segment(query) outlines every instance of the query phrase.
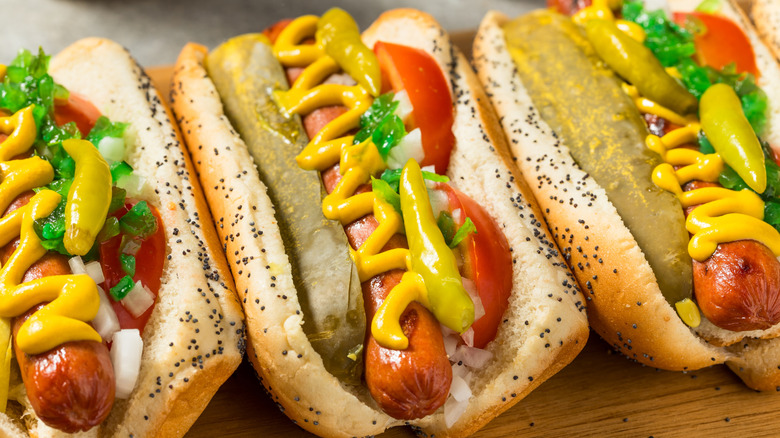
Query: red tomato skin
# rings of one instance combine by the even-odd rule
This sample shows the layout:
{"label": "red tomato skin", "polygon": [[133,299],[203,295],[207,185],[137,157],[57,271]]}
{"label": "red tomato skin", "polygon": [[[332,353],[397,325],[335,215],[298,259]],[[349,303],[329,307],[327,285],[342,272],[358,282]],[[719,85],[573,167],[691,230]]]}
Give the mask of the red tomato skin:
{"label": "red tomato skin", "polygon": [[460,245],[464,255],[464,276],[474,282],[486,313],[471,326],[474,331],[474,347],[483,348],[494,339],[499,325],[507,308],[512,289],[512,279],[513,265],[509,245],[504,234],[485,210],[471,198],[446,184],[438,184],[437,188],[444,190],[448,196],[451,211],[461,208],[462,223],[469,216],[478,231],[469,235]]}
{"label": "red tomato skin", "polygon": [[672,20],[683,26],[688,16],[692,16],[698,19],[706,26],[707,30],[705,34],[695,36],[694,43],[697,51],[696,57],[700,64],[709,66],[719,70],[735,61],[738,73],[747,72],[760,78],[760,72],[757,67],[753,48],[748,38],[739,26],[731,20],[722,16],[701,12],[675,12]]}
{"label": "red tomato skin", "polygon": [[273,24],[262,31],[262,34],[269,38],[270,41],[273,45],[281,32],[294,20],[292,19],[283,19]]}
{"label": "red tomato skin", "polygon": [[547,0],[547,7],[554,9],[558,12],[562,14],[570,16],[574,14],[580,10],[592,4],[592,0]]}
{"label": "red tomato skin", "polygon": [[[158,211],[150,204],[150,208],[156,219],[158,227],[157,232],[143,241],[136,255],[136,270],[133,280],[138,281],[147,286],[156,297],[160,289],[165,253],[165,235],[161,218]],[[107,293],[109,289],[117,284],[126,274],[122,269],[119,259],[119,248],[121,244],[121,235],[112,238],[100,244],[100,259],[105,279],[103,286]],[[110,302],[117,315],[121,329],[137,329],[142,332],[154,308],[154,305],[136,319],[121,304],[109,296]],[[124,215],[134,203],[130,203],[114,215],[118,217]]]}
{"label": "red tomato skin", "polygon": [[59,127],[71,121],[75,122],[83,137],[87,136],[94,126],[97,120],[101,115],[100,111],[89,101],[75,93],[71,92],[67,101],[63,104],[55,104],[55,122]]}
{"label": "red tomato skin", "polygon": [[411,129],[420,128],[425,159],[419,164],[423,167],[434,164],[436,173],[444,174],[448,166],[450,155],[455,139],[452,131],[453,117],[453,103],[444,74],[434,59],[424,51],[409,47],[380,41],[375,44],[374,49],[380,64],[383,80],[383,91],[392,90],[397,92],[405,89],[413,109],[411,116]]}

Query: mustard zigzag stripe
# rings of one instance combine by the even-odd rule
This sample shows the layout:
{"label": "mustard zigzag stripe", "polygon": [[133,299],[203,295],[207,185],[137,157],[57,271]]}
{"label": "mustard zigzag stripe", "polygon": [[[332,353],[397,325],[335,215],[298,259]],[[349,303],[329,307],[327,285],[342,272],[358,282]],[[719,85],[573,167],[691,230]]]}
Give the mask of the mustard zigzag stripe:
{"label": "mustard zigzag stripe", "polygon": [[[43,302],[50,302],[28,318],[17,333],[16,342],[20,349],[28,354],[40,354],[68,341],[85,340],[101,341],[100,335],[86,322],[92,320],[97,313],[99,302],[95,282],[87,275],[67,275],[51,276],[21,283],[25,273],[46,252],[33,228],[34,220],[48,216],[60,202],[60,195],[50,190],[41,190],[24,206],[0,218],[0,246],[6,245],[16,237],[21,237],[18,246],[0,272],[0,317],[10,318],[19,316],[31,308]],[[39,157],[15,160],[11,159],[26,152],[32,145],[38,133],[32,113],[32,105],[8,117],[0,117],[0,132],[9,136],[0,146],[0,211],[5,211],[17,196],[34,188],[45,185],[52,181],[54,172],[50,164]]]}
{"label": "mustard zigzag stripe", "polygon": [[408,249],[400,248],[380,252],[395,233],[402,231],[403,224],[400,215],[393,207],[370,191],[356,194],[358,188],[387,167],[371,139],[352,145],[354,137],[346,134],[359,126],[360,116],[367,111],[374,99],[361,85],[324,84],[326,78],[341,68],[318,44],[301,44],[306,40],[315,36],[318,16],[308,15],[294,20],[280,33],[273,47],[275,55],[284,67],[306,67],[289,90],[274,92],[278,103],[290,114],[306,115],[318,108],[334,105],[345,105],[349,110],[331,121],[315,135],[297,158],[298,163],[303,169],[324,171],[339,162],[342,177],[335,189],[323,199],[323,213],[328,219],[338,220],[345,225],[373,212],[380,225],[357,250],[350,250],[362,282],[391,269],[407,269],[401,281],[390,293],[372,322],[372,333],[381,345],[398,349],[406,349],[409,341],[403,334],[398,321],[408,304],[415,300],[427,305],[425,286],[420,275],[411,270],[411,257]]}

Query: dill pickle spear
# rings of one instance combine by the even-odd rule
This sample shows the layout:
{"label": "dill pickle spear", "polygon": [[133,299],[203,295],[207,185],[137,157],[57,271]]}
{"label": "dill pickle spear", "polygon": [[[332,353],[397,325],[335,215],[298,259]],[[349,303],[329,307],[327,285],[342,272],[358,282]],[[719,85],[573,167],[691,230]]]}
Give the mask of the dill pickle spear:
{"label": "dill pickle spear", "polygon": [[545,10],[523,15],[504,26],[506,40],[521,78],[541,116],[559,136],[564,139],[578,165],[601,185],[641,248],[654,272],[661,290],[668,302],[673,304],[692,295],[692,263],[687,251],[688,240],[682,207],[674,195],[659,188],[651,180],[651,172],[662,159],[644,145],[648,130],[633,102],[622,90],[617,76],[600,61],[581,29],[567,17]]}
{"label": "dill pickle spear", "polygon": [[340,222],[327,220],[322,213],[322,184],[318,173],[300,169],[294,158],[308,142],[298,116],[286,119],[271,98],[272,90],[286,88],[287,80],[281,67],[274,57],[267,39],[258,33],[229,39],[210,53],[206,61],[207,70],[222,99],[226,114],[247,145],[275,208],[275,214],[292,268],[293,279],[304,316],[304,330],[329,372],[345,381],[357,383],[361,375],[362,359],[354,354],[363,344],[365,333],[365,318],[361,287],[356,268],[349,254],[349,244]]}

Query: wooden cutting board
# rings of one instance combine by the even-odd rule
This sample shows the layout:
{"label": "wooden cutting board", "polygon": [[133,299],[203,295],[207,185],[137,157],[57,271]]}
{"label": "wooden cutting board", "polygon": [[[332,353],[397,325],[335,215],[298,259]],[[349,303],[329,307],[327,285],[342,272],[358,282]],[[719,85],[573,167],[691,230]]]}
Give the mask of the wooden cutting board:
{"label": "wooden cutting board", "polygon": [[[637,364],[616,353],[594,333],[582,353],[567,367],[477,433],[475,437],[558,437],[563,436],[592,437],[734,437],[780,436],[780,393],[758,393],[745,387],[725,366],[716,366],[703,370],[685,373],[663,371]],[[313,436],[291,422],[266,395],[251,366],[246,361],[217,393],[201,416],[187,434],[187,438],[236,437],[262,436],[267,437]],[[164,66],[147,70],[158,88],[167,98],[173,66]],[[386,432],[383,437],[414,437],[411,429],[398,427]],[[469,48],[472,35],[465,33],[452,36],[463,47]]]}

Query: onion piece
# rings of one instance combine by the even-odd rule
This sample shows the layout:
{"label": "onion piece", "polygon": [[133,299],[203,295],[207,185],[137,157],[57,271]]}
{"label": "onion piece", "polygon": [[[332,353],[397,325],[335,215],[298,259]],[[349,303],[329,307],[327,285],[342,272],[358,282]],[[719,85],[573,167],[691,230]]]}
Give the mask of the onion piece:
{"label": "onion piece", "polygon": [[466,410],[468,406],[468,400],[462,402],[457,400],[453,397],[449,397],[447,401],[444,406],[444,410],[445,422],[447,428],[451,428],[463,414]]}
{"label": "onion piece", "polygon": [[100,298],[100,305],[96,316],[92,321],[92,325],[101,337],[104,342],[110,342],[116,332],[120,331],[120,324],[117,316],[104,290],[99,286],[97,286],[98,293]]}
{"label": "onion piece", "polygon": [[125,254],[132,255],[136,255],[141,246],[137,241],[133,239],[129,239],[125,244],[125,245],[122,249],[122,253]]}
{"label": "onion piece", "polygon": [[120,177],[116,183],[116,186],[125,190],[126,190],[128,197],[139,197],[144,191],[146,187],[145,179],[134,171],[133,173]]}
{"label": "onion piece", "polygon": [[85,264],[85,270],[86,274],[90,276],[94,280],[96,284],[100,284],[104,282],[105,278],[103,272],[102,267],[98,261],[93,261]]}
{"label": "onion piece", "polygon": [[437,219],[442,211],[449,211],[449,199],[446,193],[442,190],[433,190],[429,188],[427,191],[428,192],[429,200],[431,205],[434,219]]}
{"label": "onion piece", "polygon": [[410,158],[414,159],[418,162],[422,162],[425,156],[422,144],[421,133],[418,127],[416,128],[401,139],[400,143],[394,147],[390,149],[387,161],[388,168],[393,169],[398,169],[403,167]]}
{"label": "onion piece", "polygon": [[465,345],[458,346],[456,353],[449,359],[457,363],[461,362],[470,368],[477,369],[484,367],[489,362],[493,355],[490,351],[472,347]]}
{"label": "onion piece", "polygon": [[672,13],[671,6],[667,0],[644,0],[644,6],[646,12],[650,12],[658,10],[662,10],[666,13],[667,17],[671,18],[673,14]]}
{"label": "onion piece", "polygon": [[462,377],[458,376],[453,376],[453,377],[450,389],[450,393],[456,400],[460,402],[467,401],[472,395],[471,390],[466,382]]}
{"label": "onion piece", "polygon": [[474,331],[472,327],[469,327],[465,332],[461,334],[461,338],[464,342],[466,345],[471,347],[473,346],[474,336]]}
{"label": "onion piece", "polygon": [[406,120],[413,110],[413,108],[407,93],[406,90],[402,90],[394,94],[393,100],[399,102],[399,105],[395,108],[394,114],[398,116],[402,121],[406,122]]}
{"label": "onion piece", "polygon": [[453,210],[451,214],[455,223],[457,224],[461,223],[462,219],[462,211],[460,208],[456,208],[458,209]]}
{"label": "onion piece", "polygon": [[474,321],[478,320],[485,315],[485,310],[480,297],[475,283],[471,280],[465,277],[461,277],[463,286],[469,295],[473,303],[475,311]]}
{"label": "onion piece", "polygon": [[100,153],[110,164],[113,162],[120,161],[124,158],[125,150],[125,144],[124,139],[115,137],[105,137],[98,143],[97,147]]}
{"label": "onion piece", "polygon": [[453,334],[444,336],[443,339],[445,351],[448,357],[450,357],[455,354],[458,344],[460,340],[459,336],[455,333]]}
{"label": "onion piece", "polygon": [[142,285],[140,281],[136,281],[135,285],[125,297],[119,302],[132,314],[133,318],[137,318],[149,309],[155,303],[155,296],[146,286]]}
{"label": "onion piece", "polygon": [[86,274],[86,270],[84,262],[80,256],[75,256],[68,259],[68,263],[73,274]]}
{"label": "onion piece", "polygon": [[129,398],[136,384],[140,370],[141,361],[143,349],[143,342],[138,329],[124,329],[114,334],[110,355],[114,370],[116,385],[116,398],[125,399]]}

